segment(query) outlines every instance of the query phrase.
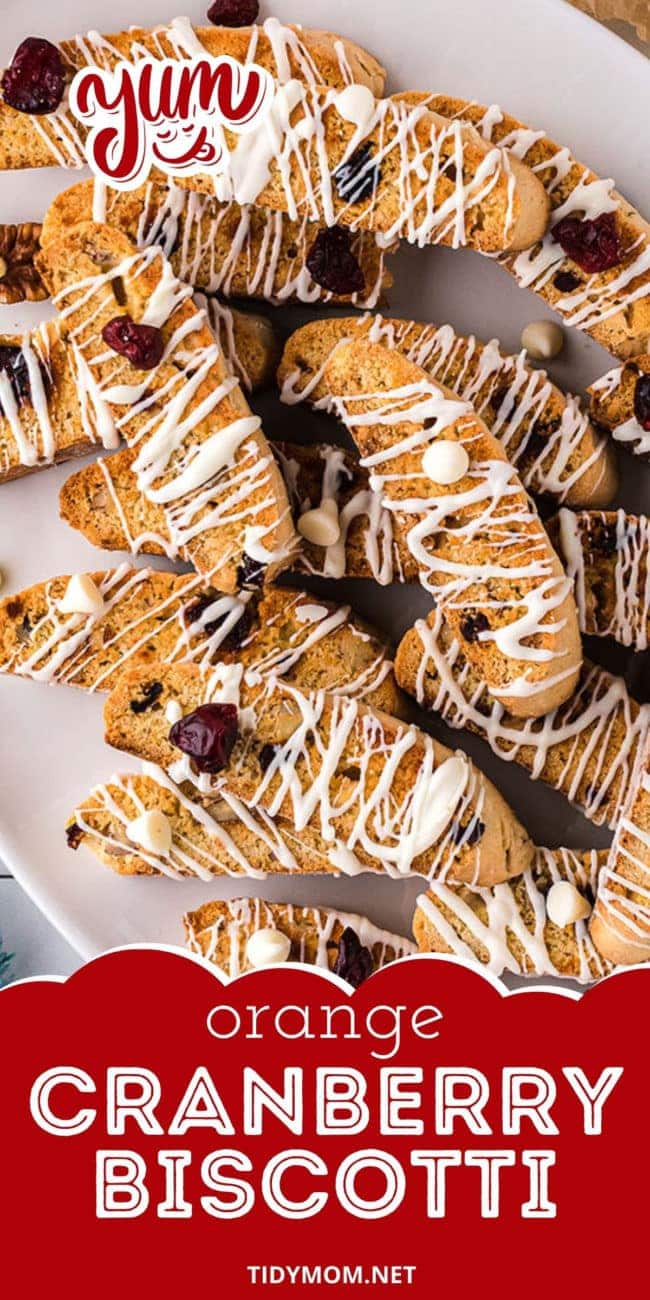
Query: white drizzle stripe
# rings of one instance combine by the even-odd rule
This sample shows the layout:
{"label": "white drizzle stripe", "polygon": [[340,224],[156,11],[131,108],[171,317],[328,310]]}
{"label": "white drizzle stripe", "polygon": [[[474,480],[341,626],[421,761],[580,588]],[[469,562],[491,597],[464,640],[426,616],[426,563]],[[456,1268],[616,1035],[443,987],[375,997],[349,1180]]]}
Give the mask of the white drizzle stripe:
{"label": "white drizzle stripe", "polygon": [[[413,954],[416,950],[414,944],[401,937],[377,927],[364,917],[328,909],[299,907],[289,904],[269,904],[258,899],[243,899],[214,904],[216,916],[211,924],[205,926],[203,913],[188,914],[185,919],[189,949],[209,959],[232,978],[250,968],[245,955],[247,942],[251,934],[266,928],[278,929],[291,937],[295,926],[303,932],[303,938],[293,946],[289,960],[310,963],[325,969],[331,967],[330,956],[336,945],[334,935],[350,927],[359,938],[361,945],[371,951],[375,971],[393,961]],[[307,945],[307,937],[316,941],[313,956]]]}
{"label": "white drizzle stripe", "polygon": [[586,634],[612,638],[637,652],[648,650],[650,622],[650,519],[644,515],[630,515],[621,509],[615,512],[571,512],[563,509],[559,515],[560,540],[567,573],[574,583],[581,631]]}
{"label": "white drizzle stripe", "polygon": [[[611,973],[612,966],[595,948],[586,921],[579,921],[559,934],[547,920],[545,896],[552,883],[569,880],[592,901],[596,897],[600,859],[596,849],[584,854],[563,848],[555,850],[539,848],[532,868],[515,880],[487,888],[470,888],[432,882],[427,894],[418,897],[417,906],[435,932],[424,936],[433,941],[433,951],[448,951],[464,960],[478,961],[496,975],[507,973],[530,976],[570,976],[584,985]],[[560,967],[554,960],[554,940],[563,957],[564,965]]]}
{"label": "white drizzle stripe", "polygon": [[[643,458],[650,457],[650,429],[645,429],[634,413],[633,404],[622,393],[629,374],[627,366],[619,366],[608,372],[589,387],[588,391],[591,396],[596,418],[601,419],[608,427],[612,438],[629,452]],[[626,418],[615,424],[608,422],[606,408],[600,411],[599,404],[602,400],[605,404],[612,398],[618,401],[626,411]],[[642,374],[648,373],[642,370]]]}
{"label": "white drizzle stripe", "polygon": [[400,685],[414,694],[419,703],[439,713],[454,728],[468,727],[483,737],[498,757],[524,766],[533,779],[541,779],[566,795],[594,824],[615,826],[625,804],[639,756],[650,730],[650,705],[639,706],[629,697],[624,681],[586,663],[576,693],[564,704],[542,718],[522,720],[509,715],[501,704],[491,699],[484,684],[473,676],[459,644],[446,629],[439,613],[435,613],[428,624],[418,621],[414,630],[420,653],[412,682],[400,674]]}
{"label": "white drizzle stripe", "polygon": [[630,952],[629,961],[650,960],[650,748],[648,748],[629,801],[619,822],[607,864],[600,876],[596,910],[597,917],[618,943],[623,942]]}
{"label": "white drizzle stripe", "polygon": [[[424,370],[431,379],[454,391],[460,399],[468,401],[501,443],[512,465],[518,470],[523,484],[532,491],[580,504],[581,481],[600,467],[594,482],[589,482],[589,498],[597,491],[607,470],[607,438],[595,433],[577,398],[567,394],[558,419],[558,394],[544,371],[529,366],[525,350],[515,355],[503,353],[496,339],[484,344],[473,336],[458,335],[451,325],[434,326],[411,321],[390,320],[378,315],[344,323],[338,345],[365,331],[370,341],[401,351],[407,359]],[[284,377],[280,399],[288,405],[312,399],[316,409],[332,409],[329,398],[311,399],[315,389],[320,390],[331,354],[307,382],[298,368]]]}

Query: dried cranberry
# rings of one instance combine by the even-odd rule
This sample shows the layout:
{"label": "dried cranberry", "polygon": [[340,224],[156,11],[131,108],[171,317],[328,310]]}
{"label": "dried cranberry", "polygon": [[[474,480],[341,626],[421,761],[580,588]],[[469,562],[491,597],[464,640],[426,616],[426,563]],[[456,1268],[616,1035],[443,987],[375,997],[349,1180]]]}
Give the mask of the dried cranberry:
{"label": "dried cranberry", "polygon": [[[130,709],[134,714],[139,715],[156,706],[158,700],[163,691],[163,687],[161,683],[156,681],[145,685],[141,689],[141,699],[130,700]],[[160,708],[160,704],[156,707]]]}
{"label": "dried cranberry", "polygon": [[581,284],[580,279],[571,272],[559,272],[554,278],[554,286],[562,293],[571,293],[577,289]]}
{"label": "dried cranberry", "polygon": [[34,115],[41,115],[54,112],[62,101],[65,84],[65,70],[60,52],[52,43],[42,38],[28,37],[18,47],[9,66],[3,74],[1,85],[5,102],[16,111]]}
{"label": "dried cranberry", "polygon": [[234,704],[214,703],[201,706],[190,714],[185,716],[172,726],[169,735],[171,743],[193,759],[199,771],[207,773],[217,773],[226,766],[238,736],[238,711]]}
{"label": "dried cranberry", "polygon": [[259,5],[258,0],[215,0],[206,13],[211,24],[231,27],[245,27],[255,23],[259,14]]}
{"label": "dried cranberry", "polygon": [[262,747],[259,753],[258,758],[261,769],[264,773],[266,771],[274,759],[277,751],[277,746],[271,743],[265,743]]}
{"label": "dried cranberry", "polygon": [[643,374],[638,379],[635,386],[634,397],[634,413],[637,420],[645,431],[650,431],[650,374]]}
{"label": "dried cranberry", "polygon": [[618,548],[618,529],[616,524],[610,524],[602,523],[594,529],[594,546],[601,554],[608,555],[615,553]]}
{"label": "dried cranberry", "polygon": [[245,552],[242,561],[237,570],[237,579],[238,587],[261,587],[263,583],[265,568],[266,566]]}
{"label": "dried cranberry", "polygon": [[102,337],[111,349],[120,355],[124,356],[137,368],[144,370],[154,369],[161,361],[164,349],[163,335],[158,327],[135,323],[129,315],[121,315],[113,318],[102,328]]}
{"label": "dried cranberry", "polygon": [[[31,401],[32,397],[29,371],[25,355],[22,348],[18,345],[0,345],[0,372],[5,372],[9,379],[13,395],[18,404],[24,401]],[[47,390],[49,382],[49,375],[39,361],[39,366],[44,386]],[[0,402],[0,414],[6,414]]]}
{"label": "dried cranberry", "polygon": [[490,625],[487,617],[482,611],[474,615],[470,615],[463,619],[460,626],[461,633],[463,637],[467,642],[472,643],[476,641],[481,633],[488,630]]}
{"label": "dried cranberry", "polygon": [[339,944],[339,949],[334,969],[334,973],[339,975],[356,989],[373,973],[373,962],[372,955],[368,948],[362,946],[356,932],[350,927],[346,927],[343,932]]}
{"label": "dried cranberry", "polygon": [[358,203],[374,194],[379,184],[381,177],[380,168],[376,165],[370,165],[372,156],[372,146],[368,143],[360,146],[347,161],[341,164],[333,174],[339,196],[343,201],[352,204]]}
{"label": "dried cranberry", "polygon": [[[253,624],[255,611],[255,603],[252,599],[248,604],[242,607],[237,622],[219,643],[219,650],[236,650],[240,648],[250,633]],[[199,621],[205,612],[218,598],[217,594],[202,593],[191,605],[187,606],[184,612],[185,623],[189,626]],[[214,636],[223,625],[228,617],[227,612],[203,625],[202,630],[208,637]]]}
{"label": "dried cranberry", "polygon": [[617,265],[621,261],[622,251],[614,213],[606,213],[593,220],[589,219],[581,220],[575,217],[566,217],[553,228],[553,239],[560,244],[565,254],[584,270],[590,273],[603,272]]}
{"label": "dried cranberry", "polygon": [[339,296],[350,296],[365,289],[365,279],[359,263],[352,250],[350,233],[338,227],[333,227],[320,232],[306,257],[306,266],[315,282],[328,291]]}
{"label": "dried cranberry", "polygon": [[73,822],[66,827],[66,837],[67,845],[76,852],[83,838],[83,832],[77,823]]}
{"label": "dried cranberry", "polygon": [[464,827],[460,822],[456,822],[453,828],[453,840],[456,845],[461,845],[470,847],[476,845],[481,839],[485,831],[485,824],[476,817],[474,817],[471,823]]}

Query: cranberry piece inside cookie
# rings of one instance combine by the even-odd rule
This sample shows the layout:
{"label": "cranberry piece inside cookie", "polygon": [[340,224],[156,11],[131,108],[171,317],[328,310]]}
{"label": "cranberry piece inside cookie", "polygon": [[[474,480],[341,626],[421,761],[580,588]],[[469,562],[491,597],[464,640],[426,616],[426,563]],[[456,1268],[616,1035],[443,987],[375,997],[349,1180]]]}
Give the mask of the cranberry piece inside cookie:
{"label": "cranberry piece inside cookie", "polygon": [[636,383],[634,395],[634,411],[636,418],[645,431],[650,431],[650,374],[644,374],[639,377]]}
{"label": "cranberry piece inside cookie", "polygon": [[157,327],[135,323],[129,315],[120,315],[111,320],[102,328],[102,337],[112,350],[125,357],[138,369],[149,370],[159,365],[163,355],[164,345],[162,333]]}
{"label": "cranberry piece inside cookie", "polygon": [[54,112],[60,104],[63,97],[65,85],[65,70],[59,50],[49,41],[36,37],[28,37],[18,47],[9,66],[4,73],[1,84],[4,101],[17,111],[33,115],[42,115]]}
{"label": "cranberry piece inside cookie", "polygon": [[255,23],[259,14],[259,5],[258,0],[215,0],[206,13],[211,24],[232,27],[242,27],[251,25]]}
{"label": "cranberry piece inside cookie", "polygon": [[357,259],[352,250],[350,233],[338,227],[320,231],[306,258],[306,266],[315,282],[328,291],[338,296],[350,296],[365,289],[365,277]]}
{"label": "cranberry piece inside cookie", "polygon": [[343,932],[339,944],[339,950],[334,968],[334,972],[351,984],[354,988],[358,988],[372,973],[373,967],[372,955],[368,948],[362,946],[356,932],[350,927],[346,927]]}
{"label": "cranberry piece inside cookie", "polygon": [[[4,373],[8,378],[14,398],[19,405],[23,402],[32,400],[31,383],[27,361],[22,348],[17,345],[6,344],[0,346],[0,374]],[[48,386],[49,376],[39,361],[39,368],[44,387]],[[6,415],[2,403],[0,396],[0,415]]]}
{"label": "cranberry piece inside cookie", "polygon": [[376,164],[372,165],[372,147],[367,143],[358,148],[348,161],[340,165],[334,174],[337,189],[340,199],[353,205],[373,195],[379,184],[380,178],[380,169]]}
{"label": "cranberry piece inside cookie", "polygon": [[213,773],[221,771],[227,764],[238,736],[238,711],[234,704],[214,703],[201,706],[175,723],[168,734],[171,743],[192,759],[200,772]]}
{"label": "cranberry piece inside cookie", "polygon": [[622,251],[614,213],[606,213],[593,220],[567,217],[560,221],[553,229],[553,239],[559,242],[565,254],[584,270],[590,273],[600,273],[612,268],[621,261]]}

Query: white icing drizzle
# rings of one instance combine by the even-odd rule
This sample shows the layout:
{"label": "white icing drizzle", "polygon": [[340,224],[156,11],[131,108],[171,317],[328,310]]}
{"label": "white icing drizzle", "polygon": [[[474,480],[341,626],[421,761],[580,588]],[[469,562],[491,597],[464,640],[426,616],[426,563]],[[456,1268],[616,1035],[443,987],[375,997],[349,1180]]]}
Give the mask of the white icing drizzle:
{"label": "white icing drizzle", "polygon": [[[291,804],[290,820],[298,833],[312,825],[333,852],[328,856],[332,865],[348,874],[371,870],[400,879],[413,874],[445,879],[479,821],[487,792],[483,776],[460,751],[439,761],[430,736],[399,723],[395,735],[387,734],[380,717],[362,708],[355,700],[325,693],[299,691],[286,682],[246,673],[246,684],[259,687],[253,705],[240,712],[240,735],[255,729],[256,719],[274,702],[283,701],[297,720],[289,740],[276,742],[272,756],[254,791],[245,798],[249,809],[263,808],[274,818],[286,800]],[[226,782],[237,791],[237,767],[231,763],[227,776],[212,777],[196,772],[185,754],[168,768],[175,782],[189,781],[202,795],[220,793]],[[225,688],[222,665],[204,679],[204,702],[234,700],[235,680],[231,673]],[[400,779],[400,764],[411,750],[419,757],[415,778],[405,790]],[[481,841],[475,847],[475,879],[480,879]],[[352,776],[341,785],[332,778],[348,766]]]}
{"label": "white icing drizzle", "polygon": [[[508,714],[501,703],[492,699],[483,683],[473,678],[458,641],[444,631],[442,618],[438,611],[429,624],[419,621],[415,627],[423,648],[413,689],[418,702],[437,712],[454,728],[468,727],[482,736],[499,758],[525,766],[533,780],[541,779],[566,795],[594,823],[614,826],[624,807],[638,755],[650,731],[650,705],[637,706],[629,696],[623,679],[614,677],[597,667],[586,665],[580,684],[571,699],[540,719],[520,719]],[[612,736],[616,724],[620,724],[621,739],[613,743]]]}
{"label": "white icing drizzle", "polygon": [[[373,454],[362,458],[361,465],[370,471],[370,488],[381,493],[384,507],[395,514],[405,532],[405,542],[418,567],[420,583],[434,596],[439,609],[458,611],[473,603],[472,591],[480,606],[507,612],[510,620],[479,633],[481,643],[493,642],[503,657],[521,662],[522,670],[514,682],[504,685],[502,694],[532,695],[540,688],[538,680],[530,680],[527,665],[540,665],[565,654],[530,642],[532,637],[559,631],[564,624],[552,619],[570,591],[570,581],[554,571],[554,556],[530,501],[523,492],[515,471],[507,460],[477,460],[472,445],[480,434],[470,403],[451,400],[433,384],[423,379],[388,391],[336,397],[333,405],[354,437],[359,429],[371,427],[388,431],[406,422],[414,431],[405,437],[398,437]],[[423,451],[453,425],[470,458],[470,469],[460,483],[444,491],[433,487],[422,471],[396,472],[392,462],[407,453]],[[466,549],[476,536],[489,537],[492,553],[489,561],[479,564]],[[491,582],[512,586],[510,594],[501,598],[476,592]],[[398,493],[407,478],[413,482],[412,495],[405,499]],[[453,555],[444,549],[445,535],[452,530],[455,543]]]}
{"label": "white icing drizzle", "polygon": [[[553,961],[552,930],[547,919],[545,897],[548,886],[565,879],[572,882],[593,901],[598,883],[599,857],[597,850],[590,851],[585,864],[583,855],[566,848],[555,850],[539,848],[532,868],[515,880],[493,886],[468,889],[433,881],[427,894],[418,897],[417,905],[439,936],[446,950],[465,960],[482,962],[495,975],[506,973],[541,977],[568,974]],[[591,939],[586,921],[580,920],[563,932],[563,950],[569,944],[576,969],[570,975],[581,983],[588,983],[611,972],[612,967],[599,953]],[[520,955],[511,949],[509,939],[521,949]],[[462,931],[468,932],[468,938],[462,938]],[[482,905],[485,919],[479,912]]]}
{"label": "white icing drizzle", "polygon": [[[236,380],[227,369],[219,344],[208,327],[204,311],[187,303],[192,289],[178,281],[159,250],[154,248],[135,253],[114,268],[65,287],[54,300],[63,321],[75,318],[67,327],[78,357],[90,378],[87,384],[96,406],[105,402],[117,433],[138,450],[133,466],[138,486],[149,501],[163,506],[169,535],[166,552],[181,555],[206,568],[205,549],[194,545],[201,535],[214,530],[230,530],[229,550],[221,559],[224,566],[241,555],[246,528],[260,523],[260,516],[272,512],[272,521],[261,525],[265,536],[274,534],[290,510],[278,517],[272,455],[255,440],[261,421],[249,412]],[[111,281],[117,278],[127,285],[155,267],[157,282],[142,316],[142,322],[159,327],[171,320],[176,322],[159,367],[139,383],[119,381],[132,368],[103,344],[95,321],[112,303]],[[288,554],[294,545],[293,536],[279,554]]]}
{"label": "white icing drizzle", "polygon": [[[610,432],[613,439],[624,446],[626,450],[640,457],[650,457],[650,430],[645,430],[633,412],[623,421],[610,427]],[[606,400],[610,398],[622,384],[626,369],[623,365],[612,369],[591,385],[588,391],[599,399]]]}
{"label": "white icing drizzle", "polygon": [[622,939],[633,955],[630,960],[650,960],[650,832],[647,828],[650,803],[650,750],[648,750],[636,787],[633,791],[628,805],[617,827],[614,842],[607,863],[600,876],[596,910],[599,920],[616,939]]}
{"label": "white icing drizzle", "polygon": [[[517,468],[523,483],[533,492],[552,495],[562,502],[579,491],[580,482],[599,464],[600,472],[597,482],[589,487],[590,494],[596,490],[606,472],[607,439],[595,433],[577,398],[567,394],[558,421],[557,400],[560,396],[544,371],[528,365],[525,350],[516,355],[503,354],[496,339],[484,344],[474,337],[458,335],[451,325],[434,326],[410,321],[393,321],[376,314],[368,331],[369,340],[401,351],[407,359],[426,371],[431,379],[453,390],[461,399],[469,402],[502,444],[512,465]],[[282,383],[281,400],[289,405],[308,400],[321,383],[332,354],[306,383],[299,369],[287,375]],[[326,397],[313,402],[317,409],[331,409],[331,402]],[[348,340],[341,337],[336,346]]]}
{"label": "white icing drizzle", "polygon": [[[623,645],[640,652],[648,649],[650,621],[650,519],[644,515],[628,515],[622,508],[614,514],[593,511],[578,513],[562,510],[559,515],[561,547],[568,575],[573,580],[581,631],[587,635],[610,636]],[[599,528],[606,528],[614,544],[608,546],[603,559],[598,543]],[[592,546],[596,551],[596,559],[606,566],[605,573],[591,566]],[[607,617],[607,607],[611,602],[611,615]]]}
{"label": "white icing drizzle", "polygon": [[[268,904],[258,899],[239,899],[220,904],[218,915],[211,925],[200,930],[195,929],[189,917],[185,917],[189,949],[218,964],[232,979],[250,967],[245,955],[247,941],[251,934],[267,928],[276,928],[285,933],[296,924],[300,924],[306,936],[292,948],[289,960],[312,964],[325,969],[330,967],[330,956],[339,927],[353,929],[362,945],[372,951],[374,970],[379,969],[388,963],[415,953],[415,945],[400,936],[379,928],[362,916],[320,908],[305,908],[287,904]],[[316,940],[315,952],[311,955],[306,943],[307,934]],[[226,950],[223,957],[219,950],[226,940]]]}
{"label": "white icing drizzle", "polygon": [[19,345],[20,352],[16,359],[16,369],[25,369],[30,392],[27,397],[17,396],[7,371],[0,368],[0,416],[4,435],[0,448],[0,473],[8,474],[16,464],[29,468],[48,463],[54,459],[57,449],[56,430],[51,423],[48,394],[52,378],[51,352],[55,341],[51,323],[43,323],[32,331],[23,335]]}

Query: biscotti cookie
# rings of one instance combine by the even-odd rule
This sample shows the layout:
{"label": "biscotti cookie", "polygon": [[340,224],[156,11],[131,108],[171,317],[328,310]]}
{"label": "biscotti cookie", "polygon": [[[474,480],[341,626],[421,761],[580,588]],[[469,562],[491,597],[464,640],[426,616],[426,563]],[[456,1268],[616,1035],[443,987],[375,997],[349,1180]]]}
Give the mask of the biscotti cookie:
{"label": "biscotti cookie", "polygon": [[502,352],[496,339],[484,344],[472,336],[458,335],[450,325],[437,326],[406,320],[387,319],[377,315],[361,318],[336,318],[312,322],[296,331],[286,343],[278,374],[282,402],[292,405],[305,400],[320,410],[331,409],[331,395],[327,390],[326,373],[329,357],[342,342],[365,338],[401,352],[410,361],[422,368],[430,378],[469,402],[501,444],[525,486],[533,492],[549,495],[572,505],[607,505],[616,493],[617,479],[615,457],[606,437],[596,431],[575,397],[563,395],[549,380],[545,372],[528,365],[525,351],[514,356]]}
{"label": "biscotti cookie", "polygon": [[[599,872],[608,856],[595,850],[580,852],[568,849],[537,849],[533,866],[517,879],[486,889],[433,882],[426,894],[419,896],[412,928],[420,951],[448,954],[480,963],[497,976],[507,973],[525,976],[557,976],[589,983],[611,973],[612,965],[601,955],[590,937],[587,920],[595,899]],[[567,891],[553,890],[559,884]]]}
{"label": "biscotti cookie", "polygon": [[489,107],[443,95],[407,97],[408,103],[422,102],[444,116],[471,123],[485,141],[504,147],[526,163],[543,183],[552,208],[550,227],[541,242],[515,256],[505,255],[499,259],[521,286],[534,291],[564,318],[567,325],[587,332],[615,356],[624,357],[648,350],[650,335],[650,225],[617,191],[612,180],[603,180],[540,131],[529,128],[494,105]]}
{"label": "biscotti cookie", "polygon": [[55,294],[61,336],[77,354],[95,405],[106,408],[125,442],[139,449],[133,468],[138,488],[150,501],[162,505],[174,550],[226,592],[272,577],[285,564],[296,542],[284,484],[261,429],[260,419],[251,413],[237,380],[231,374],[204,314],[191,300],[191,289],[177,280],[159,249],[136,250],[124,235],[106,226],[90,224],[75,226],[68,236],[42,254],[46,280]]}
{"label": "biscotti cookie", "polygon": [[518,716],[537,717],[567,698],[576,684],[581,660],[581,646],[571,586],[532,504],[502,448],[471,408],[428,378],[427,373],[398,352],[364,340],[339,345],[326,365],[325,379],[334,400],[334,408],[356,443],[373,488],[381,492],[384,506],[392,512],[419,569],[419,579],[456,633],[464,637],[468,657],[493,693]]}
{"label": "biscotti cookie", "polygon": [[[367,87],[355,85],[340,92],[293,83],[277,88],[270,111],[276,128],[261,151],[252,134],[237,136],[225,129],[226,150],[221,174],[197,173],[179,179],[179,185],[230,200],[285,212],[293,219],[303,215],[331,226],[375,232],[389,241],[399,238],[421,247],[431,244],[466,246],[488,253],[526,248],[544,235],[549,217],[549,201],[543,186],[531,170],[506,151],[486,145],[473,128],[429,111],[422,103],[410,104],[400,97],[376,99]],[[316,249],[336,265],[337,279],[345,280],[347,241],[342,256],[340,234],[333,233]],[[348,285],[331,286],[345,293]]]}
{"label": "biscotti cookie", "polygon": [[159,243],[179,278],[210,294],[219,293],[228,297],[261,299],[274,304],[294,303],[346,303],[359,307],[374,307],[393,281],[385,266],[385,255],[392,249],[361,230],[351,239],[350,250],[363,278],[363,288],[347,294],[335,294],[319,283],[309,271],[310,254],[324,226],[307,219],[292,221],[286,214],[231,203],[221,203],[215,198],[169,184],[150,183],[131,191],[108,189],[97,180],[81,182],[58,195],[45,215],[41,237],[42,247],[58,239],[65,230],[82,221],[100,220],[121,230],[140,247]]}
{"label": "biscotti cookie", "polygon": [[[129,670],[123,674],[105,706],[106,740],[116,748],[163,767],[176,782],[195,792],[194,797],[213,797],[224,785],[252,810],[258,808],[292,823],[299,835],[304,827],[315,829],[329,845],[329,861],[342,872],[378,871],[402,879],[411,874],[492,883],[520,873],[530,864],[533,846],[496,789],[462,753],[453,754],[426,734],[355,702],[320,691],[304,693],[282,682],[220,665],[207,673],[192,665],[158,666],[152,671]],[[161,688],[156,712],[139,710],[154,679]],[[171,731],[165,716],[170,705],[181,720]]]}
{"label": "biscotti cookie", "polygon": [[395,669],[398,683],[423,706],[436,712],[453,728],[467,728],[483,737],[496,755],[523,767],[533,779],[539,779],[565,794],[594,824],[615,826],[625,804],[640,753],[650,729],[650,705],[638,705],[629,695],[624,681],[585,661],[577,689],[568,701],[541,719],[527,720],[515,717],[493,700],[467,656],[464,645],[454,637],[438,611],[433,613],[427,623],[420,622],[404,636],[396,655]]}
{"label": "biscotti cookie", "polygon": [[608,430],[614,440],[626,450],[645,459],[650,458],[650,355],[639,356],[612,370],[588,387],[592,418]]}
{"label": "biscotti cookie", "polygon": [[395,528],[391,512],[383,507],[381,493],[371,488],[368,471],[361,465],[357,455],[335,445],[319,444],[306,446],[273,442],[272,447],[284,477],[301,541],[301,550],[291,566],[299,571],[332,578],[354,577],[375,579],[381,586],[394,582],[415,582],[419,578],[417,565],[399,529]]}
{"label": "biscotti cookie", "polygon": [[0,305],[10,305],[26,301],[42,301],[49,295],[34,261],[39,250],[42,227],[37,223],[26,222],[15,224],[0,224]]}
{"label": "biscotti cookie", "polygon": [[626,514],[623,509],[616,511],[560,511],[557,519],[549,522],[551,537],[557,536],[559,551],[568,574],[573,579],[581,632],[588,635],[611,637],[623,645],[641,651],[648,649],[650,626],[650,521],[647,516]]}
{"label": "biscotti cookie", "polygon": [[373,972],[394,961],[415,953],[415,946],[410,941],[378,928],[364,917],[323,908],[300,907],[290,904],[267,903],[257,898],[208,902],[195,911],[187,913],[184,919],[188,948],[205,958],[231,978],[255,968],[284,961],[313,965],[334,971],[356,987]]}
{"label": "biscotti cookie", "polygon": [[[82,575],[57,577],[0,601],[0,671],[38,680],[74,685],[89,691],[110,690],[127,664],[194,662],[207,666],[216,662],[237,662],[261,672],[282,676],[300,686],[368,700],[372,706],[394,714],[404,712],[387,647],[345,606],[337,607],[300,592],[269,588],[261,595],[245,592],[241,598],[221,593],[196,575],[177,575],[123,565],[117,569]],[[153,690],[146,707],[155,707],[157,691]]]}
{"label": "biscotti cookie", "polygon": [[68,108],[68,87],[75,73],[89,64],[109,68],[121,61],[134,62],[145,56],[172,60],[192,58],[205,53],[216,58],[227,56],[241,63],[254,62],[268,70],[276,81],[288,82],[295,78],[313,86],[344,87],[352,82],[369,86],[375,96],[382,94],[385,76],[383,67],[363,49],[331,33],[281,25],[276,18],[270,18],[261,26],[237,28],[215,26],[193,28],[187,18],[179,18],[149,31],[133,25],[129,30],[105,36],[93,31],[58,43],[59,59],[52,49],[54,83],[62,76],[62,93],[49,99],[48,90],[43,90],[38,111],[16,111],[0,89],[0,170],[47,166],[81,167],[86,164],[84,149],[86,131]]}
{"label": "biscotti cookie", "polygon": [[338,873],[327,858],[327,848],[317,835],[306,829],[298,835],[290,823],[272,819],[261,809],[250,810],[226,789],[210,802],[192,799],[161,769],[149,764],[145,775],[123,774],[95,787],[87,798],[75,808],[66,826],[67,843],[71,849],[86,848],[105,866],[122,875],[166,876],[173,879],[197,878],[205,881],[221,875],[263,879],[269,873]]}
{"label": "biscotti cookie", "polygon": [[600,952],[611,961],[627,965],[650,960],[650,745],[646,745],[627,803],[617,827],[613,844],[606,865],[600,875],[596,904],[591,923],[591,936]]}

